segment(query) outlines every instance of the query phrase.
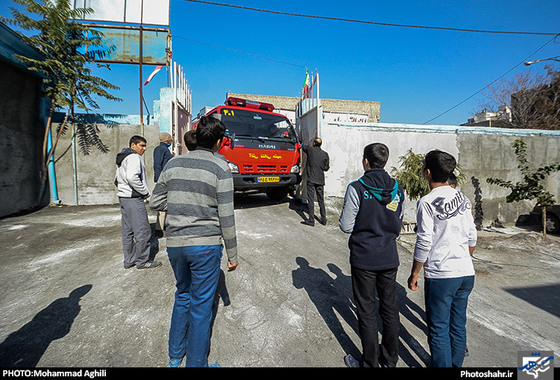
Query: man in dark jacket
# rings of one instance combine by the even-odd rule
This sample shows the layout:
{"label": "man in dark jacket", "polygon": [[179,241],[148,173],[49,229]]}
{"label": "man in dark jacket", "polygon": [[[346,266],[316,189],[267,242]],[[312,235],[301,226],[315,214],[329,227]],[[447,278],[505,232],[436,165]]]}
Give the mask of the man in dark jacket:
{"label": "man in dark jacket", "polygon": [[160,144],[154,149],[153,154],[154,182],[157,183],[159,176],[166,164],[173,156],[170,151],[169,148],[172,142],[172,138],[170,134],[165,132],[159,134]]}
{"label": "man in dark jacket", "polygon": [[[349,184],[346,193],[342,212],[339,221],[339,226],[343,232],[350,233],[349,241],[351,272],[354,296],[357,307],[358,323],[363,352],[361,367],[376,367],[380,366],[395,367],[398,357],[399,312],[396,294],[396,278],[399,262],[396,241],[400,233],[404,209],[404,192],[396,180],[390,177],[384,168],[389,156],[389,150],[384,144],[374,143],[365,147],[363,161],[365,173],[360,179]],[[375,296],[377,290],[379,301],[379,311],[383,327],[383,338],[380,346],[378,343],[377,313]],[[360,366],[359,362],[350,355],[346,355],[345,361],[348,366]]]}
{"label": "man in dark jacket", "polygon": [[324,225],[326,224],[326,215],[324,203],[324,191],[325,179],[324,172],[329,170],[329,154],[321,149],[322,141],[320,138],[315,138],[312,146],[304,145],[302,148],[307,155],[305,171],[307,192],[308,208],[309,217],[308,220],[301,222],[304,224],[314,226],[314,195],[317,194],[317,199],[319,206],[321,218],[320,223]]}
{"label": "man in dark jacket", "polygon": [[[157,183],[160,175],[164,168],[167,163],[173,156],[169,149],[172,143],[172,136],[168,133],[164,132],[159,134],[160,144],[153,150],[153,158],[154,180]],[[165,211],[158,211],[156,221],[155,231],[157,236],[163,236],[163,232],[164,228],[166,215]]]}

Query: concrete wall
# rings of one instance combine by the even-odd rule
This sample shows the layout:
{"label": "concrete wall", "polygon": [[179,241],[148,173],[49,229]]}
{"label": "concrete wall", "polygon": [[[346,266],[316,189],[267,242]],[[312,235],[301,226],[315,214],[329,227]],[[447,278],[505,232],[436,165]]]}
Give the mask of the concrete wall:
{"label": "concrete wall", "polygon": [[1,174],[0,181],[0,217],[6,216],[33,208],[41,204],[45,200],[48,204],[48,184],[43,199],[39,199],[41,185],[40,179],[43,133],[44,127],[40,120],[40,87],[41,79],[0,59],[0,71],[2,75],[0,82],[0,170]]}
{"label": "concrete wall", "polygon": [[98,125],[101,139],[109,148],[109,153],[102,153],[93,147],[89,155],[83,155],[76,146],[76,160],[77,192],[74,185],[74,168],[70,130],[59,142],[55,153],[57,186],[60,201],[66,205],[90,205],[119,203],[114,182],[116,166],[115,161],[117,153],[127,146],[131,135],[143,135],[147,140],[147,148],[144,158],[147,174],[148,186],[152,190],[154,186],[153,175],[153,150],[159,143],[159,129],[157,125],[125,125],[121,124],[112,126]]}
{"label": "concrete wall", "polygon": [[[533,202],[506,203],[505,198],[509,190],[485,183],[487,177],[494,177],[516,182],[521,180],[511,142],[520,137],[527,143],[529,161],[535,165],[560,161],[560,131],[511,130],[494,128],[480,128],[449,126],[427,126],[384,124],[337,124],[324,122],[322,128],[323,148],[330,154],[331,168],[326,174],[325,194],[334,201],[335,212],[340,210],[347,184],[363,175],[361,160],[364,146],[372,142],[383,142],[390,148],[390,158],[386,168],[390,173],[391,168],[400,166],[399,157],[405,155],[409,149],[424,154],[433,149],[444,150],[454,155],[462,166],[467,178],[460,188],[474,202],[475,189],[471,181],[471,177],[478,179],[482,193],[482,203],[484,215],[483,225],[488,226],[498,218],[502,223],[514,224],[519,216],[531,212]],[[130,135],[143,133],[138,125],[119,125],[110,127],[99,125],[102,140],[110,147],[110,153],[103,154],[94,149],[87,157],[78,151],[76,155],[78,186],[78,204],[86,205],[118,203],[113,182],[115,169],[115,156],[122,148],[127,146]],[[68,148],[71,142],[69,133],[58,143],[56,171],[59,197],[63,204],[74,205],[75,201],[73,174],[72,150]],[[148,142],[148,148],[144,156],[150,189],[153,189],[153,150],[159,142],[159,129],[157,125],[146,125],[143,130]],[[548,188],[560,203],[560,172],[549,177]],[[409,222],[415,222],[416,201],[408,201],[404,219]]]}
{"label": "concrete wall", "polygon": [[0,217],[6,216],[31,209],[48,203],[49,195],[48,184],[41,198],[41,183],[40,178],[44,124],[42,119],[45,112],[44,101],[41,96],[40,87],[43,80],[39,75],[27,69],[26,65],[15,56],[20,55],[38,60],[43,59],[39,52],[23,42],[21,36],[0,21],[0,70],[1,74],[0,89],[0,194],[2,201],[0,205]]}
{"label": "concrete wall", "polygon": [[[517,167],[518,163],[512,145],[513,140],[520,138],[527,144],[527,158],[532,167],[536,168],[544,164],[560,161],[560,132],[548,134],[544,130],[542,135],[536,134],[523,134],[519,135],[507,134],[476,134],[458,133],[457,138],[457,145],[459,149],[459,161],[468,177],[462,188],[472,201],[474,197],[474,187],[471,180],[472,175],[478,179],[482,193],[482,201],[484,216],[484,226],[496,220],[512,225],[520,215],[528,214],[534,206],[535,201],[528,201],[505,203],[505,197],[511,193],[508,189],[487,183],[486,178],[497,178],[510,181],[514,183],[522,181],[522,176]],[[554,195],[557,203],[560,203],[560,174],[558,172],[548,177],[546,189]]]}
{"label": "concrete wall", "polygon": [[[379,122],[380,118],[380,102],[374,101],[361,101],[334,99],[321,98],[321,103],[323,107],[323,112],[343,115],[348,114],[362,115],[368,118],[369,123]],[[295,110],[297,104],[300,99],[297,97],[289,97],[265,95],[227,93],[225,97],[235,97],[274,104],[276,113],[279,110]],[[339,117],[344,117],[340,115]]]}
{"label": "concrete wall", "polygon": [[[517,182],[522,179],[517,169],[517,162],[511,143],[516,139],[521,138],[527,143],[528,159],[535,166],[560,161],[560,131],[513,130],[494,128],[479,128],[448,126],[424,126],[389,124],[345,124],[323,123],[322,128],[323,148],[330,154],[331,168],[326,175],[325,195],[342,199],[348,183],[360,177],[363,173],[361,161],[364,146],[372,142],[381,142],[389,146],[390,156],[386,169],[389,173],[393,167],[400,167],[399,160],[410,148],[416,153],[424,154],[433,149],[440,149],[454,155],[462,166],[467,178],[461,188],[474,204],[475,190],[470,177],[478,179],[482,193],[482,203],[484,216],[483,225],[487,226],[498,218],[502,223],[513,224],[520,215],[529,213],[533,206],[533,202],[506,203],[505,198],[509,190],[486,183],[486,178],[493,177]],[[560,172],[549,177],[548,188],[560,203]],[[416,202],[409,202],[406,208],[405,219],[409,222],[415,222]]]}

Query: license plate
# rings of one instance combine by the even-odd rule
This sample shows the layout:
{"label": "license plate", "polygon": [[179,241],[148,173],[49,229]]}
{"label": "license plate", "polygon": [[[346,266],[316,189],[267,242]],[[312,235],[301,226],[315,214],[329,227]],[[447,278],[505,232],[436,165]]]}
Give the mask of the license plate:
{"label": "license plate", "polygon": [[272,183],[279,182],[279,177],[259,177],[258,180],[258,182],[267,183]]}

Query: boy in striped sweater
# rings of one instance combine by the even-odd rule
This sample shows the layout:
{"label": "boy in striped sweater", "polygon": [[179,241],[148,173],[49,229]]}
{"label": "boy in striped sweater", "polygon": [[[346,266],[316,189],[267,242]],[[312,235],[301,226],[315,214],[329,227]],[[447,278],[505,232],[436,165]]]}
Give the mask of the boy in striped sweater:
{"label": "boy in striped sweater", "polygon": [[234,190],[231,172],[226,162],[212,154],[219,149],[226,129],[222,122],[212,117],[202,117],[196,130],[197,149],[184,155],[175,157],[169,161],[159,178],[150,201],[150,207],[154,210],[167,212],[166,223],[167,251],[176,279],[176,291],[169,336],[169,366],[179,366],[183,357],[186,356],[186,366],[207,367],[210,342],[210,324],[212,317],[212,306],[219,278],[221,258],[224,243],[227,252],[229,272],[235,270],[238,264],[237,255],[237,246],[233,200]]}

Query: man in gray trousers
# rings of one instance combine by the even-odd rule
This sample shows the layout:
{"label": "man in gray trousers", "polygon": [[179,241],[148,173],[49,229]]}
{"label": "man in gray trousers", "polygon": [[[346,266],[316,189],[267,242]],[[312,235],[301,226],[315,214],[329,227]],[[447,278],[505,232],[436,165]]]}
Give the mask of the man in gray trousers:
{"label": "man in gray trousers", "polygon": [[135,266],[139,269],[148,269],[160,266],[161,262],[149,261],[151,232],[144,200],[150,196],[146,181],[145,167],[142,157],[146,150],[147,143],[145,138],[136,135],[131,137],[128,148],[124,148],[116,157],[116,163],[117,167],[115,181],[117,187],[122,219],[122,241],[124,257],[124,268],[127,269]]}

